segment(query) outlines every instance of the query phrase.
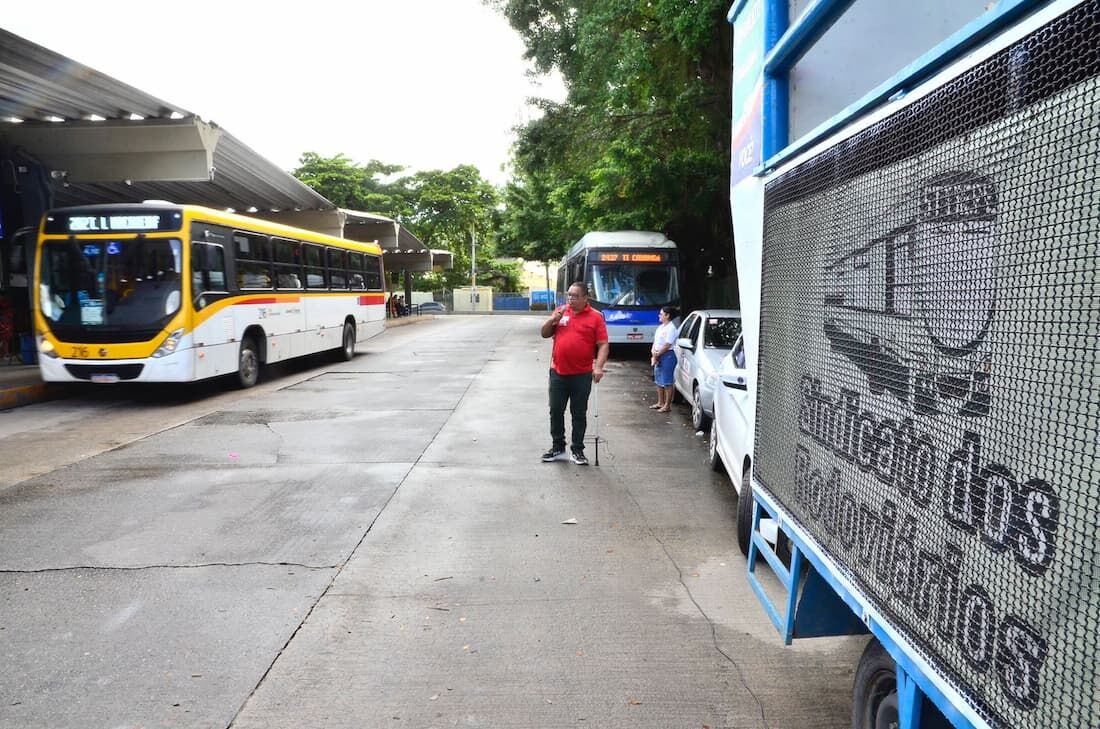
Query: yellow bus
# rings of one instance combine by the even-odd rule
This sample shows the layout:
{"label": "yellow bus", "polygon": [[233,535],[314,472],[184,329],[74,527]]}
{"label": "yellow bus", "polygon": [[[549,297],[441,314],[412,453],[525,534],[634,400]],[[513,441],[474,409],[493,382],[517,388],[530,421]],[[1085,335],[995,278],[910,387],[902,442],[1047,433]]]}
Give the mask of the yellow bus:
{"label": "yellow bus", "polygon": [[379,247],[198,206],[148,202],[61,208],[45,213],[39,231],[35,258],[34,313],[41,374],[46,382],[189,382],[232,374],[243,388],[256,384],[263,365],[328,350],[344,361],[353,358],[356,344],[381,332],[384,326],[383,257]]}

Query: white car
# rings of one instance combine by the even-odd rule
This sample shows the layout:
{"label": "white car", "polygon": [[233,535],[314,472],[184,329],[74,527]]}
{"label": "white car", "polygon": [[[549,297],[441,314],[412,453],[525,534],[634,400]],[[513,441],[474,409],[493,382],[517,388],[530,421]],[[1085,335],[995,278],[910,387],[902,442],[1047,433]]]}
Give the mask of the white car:
{"label": "white car", "polygon": [[674,381],[676,389],[692,407],[692,425],[697,430],[704,430],[713,416],[713,399],[717,383],[717,374],[722,359],[733,347],[741,332],[741,316],[739,311],[724,309],[695,310],[682,321],[674,349],[677,357]]}
{"label": "white car", "polygon": [[[755,410],[748,388],[750,374],[747,370],[743,337],[739,336],[732,350],[723,358],[718,371],[718,384],[713,398],[714,413],[709,440],[709,461],[713,470],[720,471],[724,467],[738,494],[737,519],[737,532],[739,548],[746,557],[749,551],[753,503],[751,481]],[[785,538],[780,536],[777,524],[770,518],[761,519],[760,532],[785,561],[789,560],[789,547]]]}

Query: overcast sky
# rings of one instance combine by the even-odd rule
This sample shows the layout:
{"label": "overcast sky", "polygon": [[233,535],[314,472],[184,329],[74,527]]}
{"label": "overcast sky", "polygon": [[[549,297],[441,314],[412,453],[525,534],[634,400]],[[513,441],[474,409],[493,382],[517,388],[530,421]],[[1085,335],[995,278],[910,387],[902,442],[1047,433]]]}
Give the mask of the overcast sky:
{"label": "overcast sky", "polygon": [[359,164],[374,159],[415,169],[449,169],[463,163],[475,164],[487,179],[502,184],[514,127],[537,113],[525,103],[529,96],[565,97],[559,80],[530,78],[521,40],[500,15],[477,0],[313,0],[286,4],[250,0],[189,0],[185,3],[160,3],[149,0],[56,0],[6,3],[0,21],[1,27],[218,124],[279,167],[293,169],[304,151],[330,156],[341,152]]}

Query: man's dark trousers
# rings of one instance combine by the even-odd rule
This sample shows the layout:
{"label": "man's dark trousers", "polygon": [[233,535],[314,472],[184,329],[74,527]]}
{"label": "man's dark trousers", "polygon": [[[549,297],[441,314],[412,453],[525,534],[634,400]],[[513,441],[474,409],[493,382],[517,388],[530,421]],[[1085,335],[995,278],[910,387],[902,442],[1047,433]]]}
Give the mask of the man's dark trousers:
{"label": "man's dark trousers", "polygon": [[587,403],[592,386],[592,372],[573,375],[560,375],[551,368],[549,375],[550,428],[554,450],[564,450],[566,444],[564,418],[564,412],[568,401],[572,420],[572,438],[571,449],[575,452],[583,451],[586,426]]}

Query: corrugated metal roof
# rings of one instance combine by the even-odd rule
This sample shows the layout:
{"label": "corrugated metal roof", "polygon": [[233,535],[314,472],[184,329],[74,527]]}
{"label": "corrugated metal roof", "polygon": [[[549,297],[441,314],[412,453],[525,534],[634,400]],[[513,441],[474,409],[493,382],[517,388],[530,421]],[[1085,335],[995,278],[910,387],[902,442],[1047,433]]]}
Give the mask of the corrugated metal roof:
{"label": "corrugated metal roof", "polygon": [[[0,28],[0,138],[10,118],[41,121],[60,120],[55,123],[62,127],[67,120],[85,123],[87,119],[128,120],[135,114],[147,120],[192,118],[194,113],[158,98]],[[214,173],[210,181],[180,182],[159,181],[126,183],[122,181],[55,184],[56,205],[141,201],[145,199],[164,199],[180,203],[194,203],[220,208],[278,210],[308,209],[333,211],[336,206],[223,130],[214,152]],[[137,127],[142,121],[131,121]],[[33,156],[36,150],[26,149]]]}
{"label": "corrugated metal roof", "polygon": [[54,116],[64,119],[85,119],[94,114],[109,119],[127,119],[134,113],[146,118],[168,118],[174,113],[184,116],[193,116],[191,112],[162,100],[0,28],[0,116],[44,120]]}
{"label": "corrugated metal roof", "polygon": [[232,208],[242,212],[254,207],[264,210],[336,210],[335,205],[296,178],[256,153],[230,134],[224,131],[215,149],[213,178],[207,182],[181,182],[159,181],[135,182],[129,185],[123,182],[77,183],[55,189],[56,205],[69,205],[120,202],[138,202],[148,199],[162,199],[177,203],[192,203],[218,208]]}
{"label": "corrugated metal roof", "polygon": [[[349,216],[343,232],[351,239],[379,239],[386,249],[386,266],[414,270],[431,270],[433,254],[405,227],[386,217],[352,211],[339,211],[335,205],[221,128],[212,156],[213,173],[210,180],[179,181],[153,180],[72,182],[64,177],[51,181],[55,206],[133,202],[155,199],[251,213],[299,211],[325,211],[339,217]],[[190,121],[198,118],[192,112],[148,94],[0,28],[0,140],[14,126],[10,118],[25,120],[26,125],[49,123],[63,130],[105,121],[127,121],[124,128],[163,125],[167,119]],[[48,156],[50,150],[25,147],[30,156]],[[436,258],[449,268],[450,255],[439,252]]]}

